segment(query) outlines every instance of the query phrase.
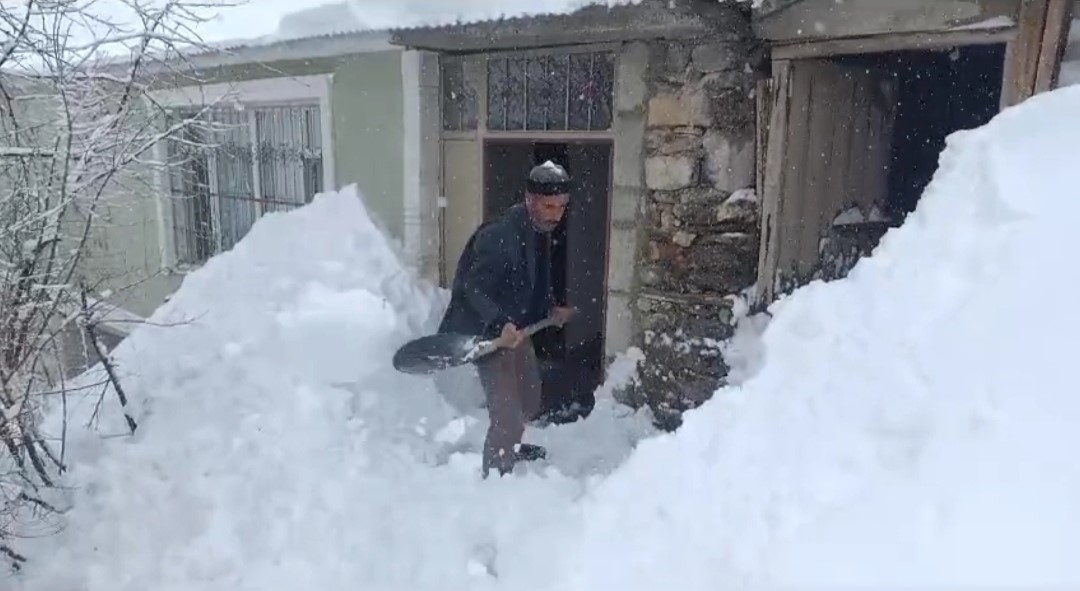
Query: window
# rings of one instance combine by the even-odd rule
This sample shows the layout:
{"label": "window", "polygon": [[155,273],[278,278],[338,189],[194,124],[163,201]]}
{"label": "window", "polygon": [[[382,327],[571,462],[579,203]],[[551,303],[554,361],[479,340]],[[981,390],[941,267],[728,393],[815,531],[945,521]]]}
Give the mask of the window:
{"label": "window", "polygon": [[441,57],[440,61],[442,96],[442,120],[443,129],[447,131],[456,131],[475,130],[478,126],[479,117],[478,110],[478,99],[476,91],[466,77],[463,59],[459,57]]}
{"label": "window", "polygon": [[614,81],[614,56],[609,53],[593,52],[564,55],[494,58],[488,60],[488,106],[487,127],[491,130],[515,131],[530,130],[605,130],[611,128]]}
{"label": "window", "polygon": [[[169,187],[172,198],[172,217],[176,259],[179,264],[195,265],[231,248],[246,235],[256,220],[265,213],[292,209],[308,203],[323,187],[323,142],[319,106],[315,104],[275,106],[248,106],[234,109],[220,108],[204,114],[205,125],[186,126],[184,136],[168,142],[168,156],[171,167]],[[194,117],[200,110],[186,107],[173,110],[172,117]]]}

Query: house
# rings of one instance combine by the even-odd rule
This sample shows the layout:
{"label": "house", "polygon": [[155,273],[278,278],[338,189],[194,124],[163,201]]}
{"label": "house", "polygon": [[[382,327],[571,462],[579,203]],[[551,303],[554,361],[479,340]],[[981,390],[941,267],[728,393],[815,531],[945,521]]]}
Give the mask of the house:
{"label": "house", "polygon": [[203,119],[221,127],[215,133],[192,127],[184,139],[204,145],[196,148],[179,141],[160,143],[154,160],[184,164],[156,177],[154,191],[113,195],[108,203],[108,223],[100,238],[86,273],[109,278],[108,284],[116,293],[110,302],[122,313],[146,318],[177,289],[185,274],[238,242],[262,214],[293,209],[310,201],[316,193],[356,183],[375,218],[415,267],[435,278],[436,249],[425,220],[434,218],[430,201],[419,198],[435,194],[435,145],[423,139],[437,133],[436,113],[423,112],[424,94],[435,93],[437,71],[418,52],[392,46],[385,31],[349,31],[281,40],[241,42],[185,55],[184,76],[171,76],[164,66],[145,74],[154,81],[153,99],[177,117],[190,116],[210,106]]}
{"label": "house", "polygon": [[727,374],[721,344],[731,334],[737,299],[746,297],[757,310],[806,281],[841,277],[915,206],[949,132],[984,124],[1001,109],[1055,86],[1074,0],[768,0],[758,3],[706,0],[644,0],[631,6],[589,6],[574,13],[393,30],[392,44],[438,54],[440,133],[438,194],[446,201],[437,218],[442,282],[448,283],[469,233],[520,197],[524,172],[534,163],[553,158],[578,179],[567,221],[558,236],[563,295],[583,314],[545,346],[546,356],[573,363],[589,357],[587,384],[600,381],[604,358],[637,344],[647,355],[640,373],[642,390],[663,423],[677,426],[680,412],[705,400]]}

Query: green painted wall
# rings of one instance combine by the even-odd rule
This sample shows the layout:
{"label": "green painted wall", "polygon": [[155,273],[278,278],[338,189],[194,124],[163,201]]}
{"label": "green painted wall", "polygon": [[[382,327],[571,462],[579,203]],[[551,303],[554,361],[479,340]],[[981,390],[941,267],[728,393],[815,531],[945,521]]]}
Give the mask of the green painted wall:
{"label": "green painted wall", "polygon": [[[395,50],[349,56],[300,64],[274,63],[273,67],[289,65],[288,75],[301,75],[334,72],[330,101],[333,127],[332,143],[336,185],[357,184],[370,211],[395,239],[401,240],[403,232],[403,101],[401,52]],[[101,287],[115,291],[110,301],[138,314],[148,316],[180,286],[184,275],[162,272],[162,240],[171,240],[171,227],[165,227],[166,236],[162,237],[158,216],[157,194],[147,188],[153,180],[144,178],[145,183],[132,183],[127,186],[144,188],[141,194],[118,192],[109,196],[108,222],[94,238],[92,252],[83,265],[83,273],[100,281]],[[239,80],[266,76],[265,67],[253,72],[235,68],[221,74],[230,79]]]}
{"label": "green painted wall", "polygon": [[109,301],[141,316],[149,316],[172,293],[179,287],[183,275],[163,272],[162,261],[161,234],[157,217],[157,194],[149,191],[143,194],[121,193],[111,194],[104,209],[104,223],[98,229],[91,253],[83,267],[84,276],[102,282],[102,288],[110,290],[114,293]]}
{"label": "green painted wall", "polygon": [[403,120],[404,116],[401,61],[401,51],[386,51],[345,58],[335,70],[331,94],[335,169],[338,187],[356,182],[369,210],[395,239],[401,240],[403,233],[403,141]]}

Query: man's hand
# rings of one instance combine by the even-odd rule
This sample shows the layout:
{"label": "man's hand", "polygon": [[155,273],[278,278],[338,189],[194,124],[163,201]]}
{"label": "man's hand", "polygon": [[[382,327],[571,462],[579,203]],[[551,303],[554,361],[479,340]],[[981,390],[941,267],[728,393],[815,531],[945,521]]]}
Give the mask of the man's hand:
{"label": "man's hand", "polygon": [[561,307],[557,306],[552,309],[551,316],[560,327],[565,325],[577,312],[577,310],[571,307]]}
{"label": "man's hand", "polygon": [[500,336],[497,340],[498,347],[511,349],[518,347],[525,339],[525,333],[517,328],[513,323],[506,323],[503,328]]}

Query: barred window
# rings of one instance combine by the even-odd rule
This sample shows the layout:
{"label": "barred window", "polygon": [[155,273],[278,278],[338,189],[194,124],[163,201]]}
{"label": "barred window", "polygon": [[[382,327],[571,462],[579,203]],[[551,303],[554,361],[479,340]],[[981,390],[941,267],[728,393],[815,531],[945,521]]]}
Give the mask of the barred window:
{"label": "barred window", "polygon": [[[205,112],[200,123],[186,127],[183,135],[168,142],[174,235],[177,261],[182,264],[200,264],[214,255],[229,249],[245,236],[257,219],[265,213],[292,209],[308,203],[323,187],[322,142],[319,107],[315,105],[291,105],[287,106],[253,106],[240,109],[221,108]],[[199,109],[176,109],[170,117],[195,118]]]}
{"label": "barred window", "polygon": [[493,58],[488,61],[488,106],[487,127],[491,130],[515,131],[530,130],[608,130],[612,124],[615,60],[612,54],[603,51],[577,54],[524,57]]}
{"label": "barred window", "polygon": [[476,90],[469,82],[466,76],[463,60],[459,57],[441,57],[440,62],[440,70],[442,94],[442,121],[443,129],[449,131],[477,130],[479,119],[478,97]]}

